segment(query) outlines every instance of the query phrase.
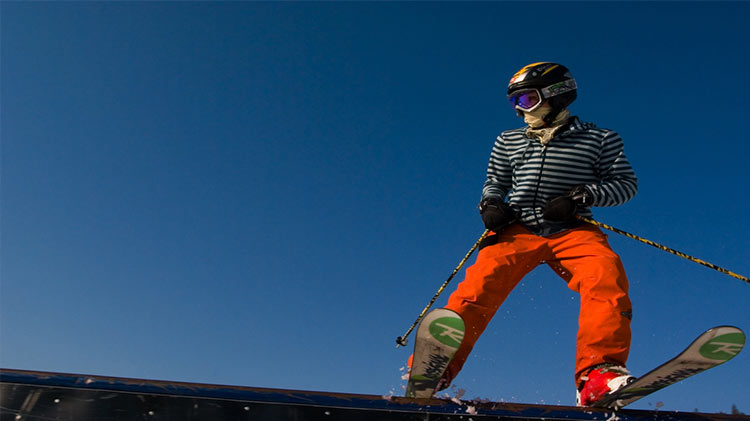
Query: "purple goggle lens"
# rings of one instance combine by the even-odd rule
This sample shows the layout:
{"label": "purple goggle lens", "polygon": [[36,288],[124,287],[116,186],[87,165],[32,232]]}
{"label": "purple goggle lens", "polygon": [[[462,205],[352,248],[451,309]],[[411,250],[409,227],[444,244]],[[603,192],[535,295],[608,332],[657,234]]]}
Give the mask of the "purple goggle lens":
{"label": "purple goggle lens", "polygon": [[537,107],[542,101],[540,93],[536,89],[532,90],[521,91],[509,96],[509,100],[514,108],[519,109],[523,111],[531,111]]}

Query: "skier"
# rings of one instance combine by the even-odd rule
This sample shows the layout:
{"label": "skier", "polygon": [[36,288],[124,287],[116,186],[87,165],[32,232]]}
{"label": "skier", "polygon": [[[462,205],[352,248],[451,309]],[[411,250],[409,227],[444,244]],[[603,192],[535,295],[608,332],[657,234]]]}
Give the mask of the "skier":
{"label": "skier", "polygon": [[591,216],[591,206],[618,206],[632,198],[637,190],[637,179],[624,153],[622,140],[616,132],[599,128],[571,115],[567,107],[576,99],[577,84],[567,68],[557,63],[541,62],[527,65],[514,74],[508,86],[508,97],[517,114],[527,123],[525,127],[504,132],[497,138],[492,151],[479,207],[482,222],[491,232],[480,245],[476,263],[467,269],[465,278],[450,297],[446,307],[456,312],[465,320],[466,330],[463,342],[441,379],[438,390],[446,388],[459,372],[477,340],[503,301],[524,276],[543,261],[566,281],[569,288],[580,294],[580,308],[575,367],[575,380],[578,406],[585,406],[634,380],[625,367],[630,345],[631,302],[628,297],[628,282],[620,258],[610,247],[605,236],[598,228],[579,221],[576,216]]}

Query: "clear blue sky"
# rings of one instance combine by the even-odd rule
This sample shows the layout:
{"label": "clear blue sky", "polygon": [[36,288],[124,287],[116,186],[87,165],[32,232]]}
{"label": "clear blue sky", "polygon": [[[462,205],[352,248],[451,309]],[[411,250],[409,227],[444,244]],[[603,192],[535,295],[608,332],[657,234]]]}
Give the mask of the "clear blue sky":
{"label": "clear blue sky", "polygon": [[[264,387],[376,394],[403,394],[400,369],[411,351],[394,345],[483,230],[476,208],[492,143],[500,131],[523,125],[504,99],[509,75],[532,61],[559,61],[571,69],[579,84],[579,99],[570,107],[575,115],[620,133],[640,182],[639,195],[622,207],[595,210],[598,219],[746,275],[750,274],[748,138],[750,83],[747,76],[750,3],[597,3],[286,3],[2,2],[2,202],[1,367]],[[578,298],[544,265],[530,274],[499,311],[455,384],[472,397],[527,403],[574,404],[572,377]],[[635,310],[630,368],[637,375],[677,353],[702,331],[714,325],[733,324],[750,331],[750,285],[613,233],[609,239],[627,267]],[[750,351],[726,365],[645,399],[634,407],[728,412],[733,404],[750,414]],[[444,304],[455,283],[437,303]]]}

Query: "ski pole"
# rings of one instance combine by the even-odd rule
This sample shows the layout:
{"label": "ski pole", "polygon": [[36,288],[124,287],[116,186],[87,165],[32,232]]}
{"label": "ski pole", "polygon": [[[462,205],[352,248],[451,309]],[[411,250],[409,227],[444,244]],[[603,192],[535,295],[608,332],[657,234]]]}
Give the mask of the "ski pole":
{"label": "ski pole", "polygon": [[438,290],[431,300],[419,315],[413,324],[408,329],[403,336],[396,337],[397,348],[407,344],[407,337],[417,325],[429,309],[435,302],[439,296],[457,273],[458,273],[464,264],[478,247],[481,242],[487,237],[489,230],[485,230],[483,233],[456,267],[448,278]]}
{"label": "ski pole", "polygon": [[611,226],[589,218],[578,216],[579,219],[590,224],[595,225],[644,243],[686,259],[710,268],[748,283],[750,283],[750,278],[738,274],[716,265],[694,257],[668,247],[630,233],[624,231]]}

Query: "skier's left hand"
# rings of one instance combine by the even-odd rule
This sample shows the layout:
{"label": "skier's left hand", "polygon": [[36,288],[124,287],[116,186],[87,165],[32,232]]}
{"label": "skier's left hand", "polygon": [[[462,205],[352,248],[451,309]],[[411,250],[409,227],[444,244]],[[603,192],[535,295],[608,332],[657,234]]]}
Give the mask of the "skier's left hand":
{"label": "skier's left hand", "polygon": [[577,211],[581,208],[590,206],[593,202],[593,198],[585,186],[579,185],[569,191],[566,195],[557,197],[552,199],[547,203],[543,212],[543,219],[553,222],[569,222],[575,220]]}

